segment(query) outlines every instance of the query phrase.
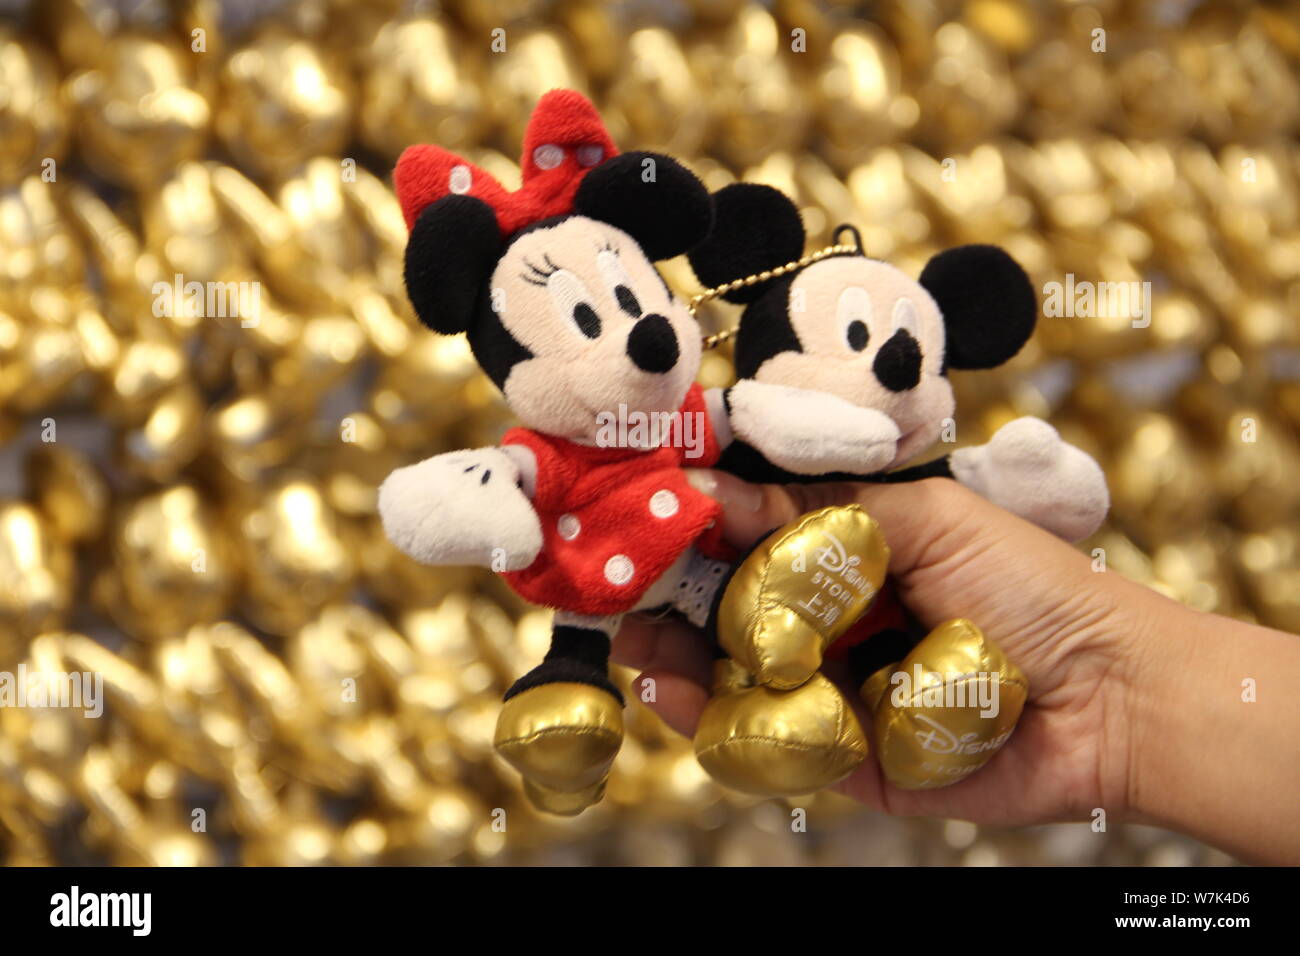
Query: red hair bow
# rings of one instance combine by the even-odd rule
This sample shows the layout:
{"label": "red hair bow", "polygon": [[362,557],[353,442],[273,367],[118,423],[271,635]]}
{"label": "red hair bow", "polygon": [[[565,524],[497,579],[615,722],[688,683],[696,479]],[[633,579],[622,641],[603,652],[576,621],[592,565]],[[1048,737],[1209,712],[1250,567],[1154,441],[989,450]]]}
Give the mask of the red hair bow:
{"label": "red hair bow", "polygon": [[529,119],[523,143],[521,188],[513,193],[502,186],[493,176],[454,153],[433,145],[416,145],[403,150],[394,172],[394,183],[408,229],[412,228],[421,211],[430,204],[450,194],[469,195],[486,202],[494,211],[504,237],[533,222],[572,211],[572,199],[584,175],[593,167],[618,153],[593,104],[577,91],[560,89],[543,94]]}

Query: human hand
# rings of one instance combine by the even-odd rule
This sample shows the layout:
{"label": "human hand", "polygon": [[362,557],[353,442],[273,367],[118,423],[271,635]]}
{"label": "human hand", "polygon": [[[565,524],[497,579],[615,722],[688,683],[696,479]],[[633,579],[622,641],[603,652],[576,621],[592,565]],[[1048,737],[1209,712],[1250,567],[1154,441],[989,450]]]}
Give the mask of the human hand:
{"label": "human hand", "polygon": [[[1128,773],[1132,749],[1129,700],[1142,669],[1144,620],[1152,603],[1165,600],[1113,574],[1093,573],[1088,558],[1058,539],[944,478],[900,485],[839,484],[752,486],[726,474],[700,471],[691,476],[698,488],[723,503],[725,536],[738,547],[746,547],[777,526],[825,505],[858,502],[879,522],[892,549],[890,567],[903,601],[928,627],[958,616],[973,619],[1029,677],[1030,699],[1015,734],[984,769],[950,788],[922,791],[901,790],[885,783],[872,759],[836,788],[873,807],[890,813],[935,815],[1008,825],[1087,817],[1096,806],[1123,814],[1129,808]],[[707,699],[711,673],[710,653],[700,634],[682,622],[629,617],[614,642],[614,661],[638,668],[657,682],[654,709],[676,730],[691,736]],[[859,695],[828,667],[855,705]]]}
{"label": "human hand", "polygon": [[[879,523],[892,550],[890,566],[902,600],[927,627],[958,617],[971,618],[1019,666],[1029,680],[1029,697],[1015,734],[984,768],[948,788],[904,791],[885,782],[873,758],[835,788],[879,811],[1013,825],[1094,818],[1103,809],[1108,821],[1138,821],[1175,829],[1257,862],[1300,864],[1300,828],[1294,797],[1300,790],[1300,637],[1185,607],[1098,565],[1059,539],[946,478],[911,483],[753,486],[723,473],[695,471],[691,482],[724,505],[724,534],[741,548],[800,515],[828,505],[857,502]],[[656,679],[655,710],[678,732],[693,736],[711,681],[711,655],[700,633],[672,619],[653,621],[631,615],[614,641],[614,659]],[[861,708],[857,690],[832,671],[848,699]]]}

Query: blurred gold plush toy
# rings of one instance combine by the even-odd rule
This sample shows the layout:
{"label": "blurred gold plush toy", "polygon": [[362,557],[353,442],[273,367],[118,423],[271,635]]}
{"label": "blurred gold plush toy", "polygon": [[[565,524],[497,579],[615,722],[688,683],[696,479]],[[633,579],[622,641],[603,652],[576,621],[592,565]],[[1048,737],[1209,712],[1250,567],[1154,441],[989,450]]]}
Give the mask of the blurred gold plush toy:
{"label": "blurred gold plush toy", "polygon": [[[740,562],[721,538],[720,506],[685,482],[685,467],[708,467],[739,440],[796,475],[881,468],[895,457],[899,431],[887,416],[831,395],[751,380],[705,393],[696,383],[702,342],[692,313],[669,289],[651,263],[686,252],[706,237],[713,222],[713,200],[698,179],[668,155],[617,152],[590,102],[573,91],[558,90],[543,96],[525,132],[520,191],[509,193],[485,171],[437,146],[412,146],[400,158],[394,177],[410,233],[406,254],[406,289],[422,321],[443,334],[466,332],[475,357],[522,423],[497,447],[451,452],[393,472],[380,488],[379,509],[387,535],[405,552],[426,564],[479,564],[497,570],[521,597],[555,609],[551,646],[543,662],[510,687],[496,730],[496,750],[521,772],[533,803],[552,812],[574,814],[599,799],[623,735],[620,693],[608,677],[609,642],[625,612],[670,607],[706,631],[741,667],[762,660],[769,683],[760,709],[733,708],[728,736],[752,742],[738,767],[717,770],[724,782],[762,777],[770,790],[805,794],[841,778],[866,757],[866,740],[847,700],[817,671],[823,650],[852,624],[877,594],[889,553],[875,523],[857,506],[822,508],[779,530]],[[794,720],[804,746],[795,752],[782,735]]]}

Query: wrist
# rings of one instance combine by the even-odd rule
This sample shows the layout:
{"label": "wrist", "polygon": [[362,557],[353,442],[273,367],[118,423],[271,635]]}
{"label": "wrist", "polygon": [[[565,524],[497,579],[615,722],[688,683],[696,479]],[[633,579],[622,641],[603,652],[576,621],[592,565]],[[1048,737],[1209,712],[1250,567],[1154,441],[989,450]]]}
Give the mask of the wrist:
{"label": "wrist", "polygon": [[1101,808],[1112,821],[1158,824],[1153,814],[1161,808],[1161,799],[1152,789],[1149,750],[1153,738],[1165,732],[1157,729],[1171,711],[1167,699],[1177,696],[1175,675],[1170,672],[1170,662],[1178,660],[1165,645],[1169,622],[1188,612],[1186,608],[1115,573],[1102,574],[1095,594],[1098,621],[1073,656],[1076,677],[1091,689],[1089,726],[1096,728],[1095,779],[1080,784],[1088,802],[1073,807],[1083,818]]}
{"label": "wrist", "polygon": [[1247,859],[1295,862],[1300,853],[1300,836],[1295,829],[1294,795],[1300,787],[1300,763],[1285,757],[1295,752],[1295,728],[1300,725],[1300,710],[1293,689],[1300,678],[1300,641],[1294,636],[1156,599],[1144,636],[1147,646],[1136,656],[1126,688],[1129,755],[1124,818],[1167,828],[1211,843]]}
{"label": "wrist", "polygon": [[1121,638],[1125,646],[1123,666],[1119,669],[1124,700],[1123,723],[1125,770],[1121,817],[1127,821],[1181,830],[1176,797],[1183,784],[1181,770],[1169,754],[1170,747],[1179,748],[1190,727],[1186,726],[1195,711],[1187,702],[1195,696],[1193,662],[1200,660],[1203,644],[1196,612],[1179,603],[1143,589],[1142,600],[1136,606],[1137,627],[1134,634]]}

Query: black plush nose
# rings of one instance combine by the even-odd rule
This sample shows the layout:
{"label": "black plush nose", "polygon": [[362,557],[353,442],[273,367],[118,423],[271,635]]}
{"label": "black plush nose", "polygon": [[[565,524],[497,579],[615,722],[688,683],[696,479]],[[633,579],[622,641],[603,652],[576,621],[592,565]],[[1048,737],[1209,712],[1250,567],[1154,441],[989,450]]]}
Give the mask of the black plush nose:
{"label": "black plush nose", "polygon": [[671,370],[677,362],[680,354],[676,335],[667,319],[659,314],[648,314],[637,321],[628,337],[627,352],[633,363],[643,371],[660,374]]}
{"label": "black plush nose", "polygon": [[881,384],[891,391],[900,392],[908,390],[916,386],[919,381],[922,359],[921,349],[915,338],[905,330],[899,329],[880,349],[873,363],[873,370]]}

